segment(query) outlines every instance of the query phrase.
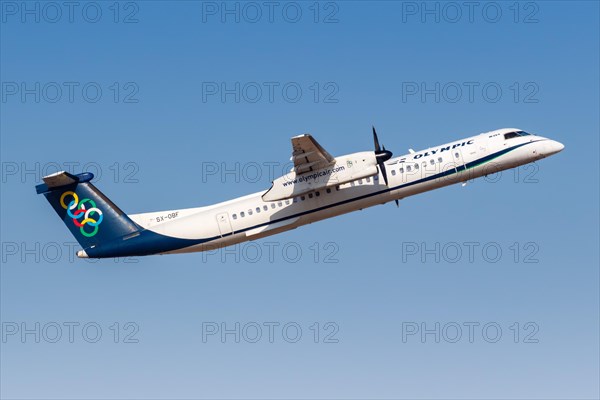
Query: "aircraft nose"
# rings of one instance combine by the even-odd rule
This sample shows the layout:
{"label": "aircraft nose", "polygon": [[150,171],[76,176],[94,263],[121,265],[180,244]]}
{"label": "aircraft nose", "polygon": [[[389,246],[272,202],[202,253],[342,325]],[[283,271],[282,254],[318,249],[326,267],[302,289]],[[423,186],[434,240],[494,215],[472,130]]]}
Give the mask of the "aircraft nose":
{"label": "aircraft nose", "polygon": [[544,142],[543,154],[545,157],[553,155],[563,150],[565,146],[561,143],[557,141],[553,140],[548,140]]}

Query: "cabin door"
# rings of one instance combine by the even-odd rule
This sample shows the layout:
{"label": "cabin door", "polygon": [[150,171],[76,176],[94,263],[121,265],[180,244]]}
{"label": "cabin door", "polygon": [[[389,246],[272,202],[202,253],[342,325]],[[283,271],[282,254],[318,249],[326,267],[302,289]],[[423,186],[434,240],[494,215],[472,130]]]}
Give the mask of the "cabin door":
{"label": "cabin door", "polygon": [[467,175],[467,171],[465,171],[465,161],[463,156],[463,152],[460,147],[455,147],[457,148],[452,149],[451,157],[452,157],[455,169],[457,173],[457,181],[464,181],[468,180]]}
{"label": "cabin door", "polygon": [[233,232],[228,213],[224,212],[224,213],[217,214],[216,218],[218,226],[221,236],[222,237],[229,234]]}

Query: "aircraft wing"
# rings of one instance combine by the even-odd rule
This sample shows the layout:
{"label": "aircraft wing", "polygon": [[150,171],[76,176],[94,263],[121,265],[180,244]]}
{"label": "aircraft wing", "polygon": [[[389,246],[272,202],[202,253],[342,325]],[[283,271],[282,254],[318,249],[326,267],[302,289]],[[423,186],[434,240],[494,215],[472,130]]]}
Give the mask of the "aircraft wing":
{"label": "aircraft wing", "polygon": [[298,175],[306,172],[320,169],[335,162],[335,158],[330,155],[309,133],[297,136],[291,138],[293,151],[291,159],[294,163],[294,170]]}

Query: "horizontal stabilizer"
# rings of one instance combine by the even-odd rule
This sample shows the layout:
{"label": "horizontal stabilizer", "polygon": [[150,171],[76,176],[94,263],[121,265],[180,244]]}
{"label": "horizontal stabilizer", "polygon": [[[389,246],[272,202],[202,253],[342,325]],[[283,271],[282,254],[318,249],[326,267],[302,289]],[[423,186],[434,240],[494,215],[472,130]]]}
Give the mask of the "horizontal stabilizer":
{"label": "horizontal stabilizer", "polygon": [[94,176],[92,173],[85,173],[74,175],[69,173],[65,171],[61,171],[56,173],[43,177],[44,184],[36,185],[36,190],[37,194],[45,193],[59,188],[80,183],[87,182],[92,180]]}

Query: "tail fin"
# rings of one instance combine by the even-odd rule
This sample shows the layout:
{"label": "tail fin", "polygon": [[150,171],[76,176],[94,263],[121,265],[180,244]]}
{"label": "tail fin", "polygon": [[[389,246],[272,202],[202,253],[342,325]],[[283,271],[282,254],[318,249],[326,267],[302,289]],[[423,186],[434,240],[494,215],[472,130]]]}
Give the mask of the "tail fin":
{"label": "tail fin", "polygon": [[64,222],[83,249],[94,247],[102,242],[108,242],[133,233],[141,229],[128,216],[90,182],[94,176],[90,173],[84,173],[75,175],[62,171],[42,178],[45,183],[35,186],[38,194],[44,194],[47,199],[59,216]]}

